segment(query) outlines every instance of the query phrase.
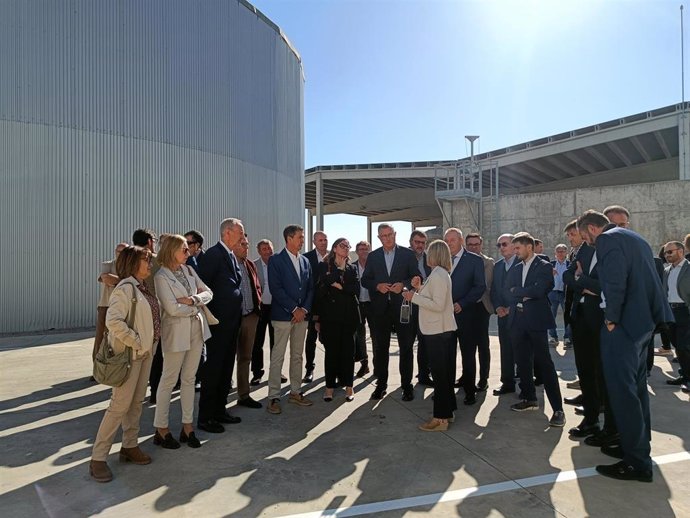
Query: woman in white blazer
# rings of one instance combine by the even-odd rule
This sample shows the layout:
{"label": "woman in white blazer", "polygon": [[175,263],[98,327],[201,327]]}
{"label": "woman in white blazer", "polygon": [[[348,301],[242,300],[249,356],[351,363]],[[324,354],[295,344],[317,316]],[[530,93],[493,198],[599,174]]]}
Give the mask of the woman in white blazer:
{"label": "woman in white blazer", "polygon": [[451,268],[451,254],[448,246],[443,240],[436,240],[429,245],[427,252],[427,264],[433,269],[422,285],[420,277],[413,278],[412,283],[417,292],[403,292],[404,298],[419,306],[419,328],[424,337],[434,384],[434,397],[433,418],[419,427],[422,431],[447,431],[449,420],[454,420],[454,412],[457,408],[453,384],[455,372],[455,331],[457,327],[453,312],[452,285],[449,273]]}
{"label": "woman in white blazer", "polygon": [[[106,460],[118,429],[122,427],[122,446],[119,460],[143,465],[151,462],[151,458],[138,447],[139,422],[142,410],[142,401],[145,395],[153,356],[160,338],[160,316],[158,300],[146,287],[143,281],[151,275],[151,251],[140,247],[128,246],[121,252],[116,261],[116,271],[121,280],[110,295],[105,324],[109,333],[109,341],[117,353],[127,347],[132,348],[132,359],[129,376],[123,385],[113,388],[110,404],[102,420],[94,443],[89,473],[97,482],[110,482],[113,477]],[[128,323],[135,297],[136,308],[131,328]]]}
{"label": "woman in white blazer", "polygon": [[190,254],[186,239],[180,235],[170,235],[163,241],[157,259],[161,267],[154,277],[156,291],[162,307],[162,322],[161,327],[163,362],[163,370],[156,396],[157,403],[155,412],[154,425],[157,429],[153,440],[154,444],[170,449],[180,448],[180,443],[174,439],[169,429],[169,410],[172,389],[180,377],[180,396],[182,411],[182,429],[180,433],[180,442],[184,442],[194,449],[202,446],[195,434],[193,427],[193,416],[195,392],[194,388],[196,375],[204,343],[211,335],[206,317],[202,309],[213,297],[211,290],[201,281],[194,269],[185,264]]}

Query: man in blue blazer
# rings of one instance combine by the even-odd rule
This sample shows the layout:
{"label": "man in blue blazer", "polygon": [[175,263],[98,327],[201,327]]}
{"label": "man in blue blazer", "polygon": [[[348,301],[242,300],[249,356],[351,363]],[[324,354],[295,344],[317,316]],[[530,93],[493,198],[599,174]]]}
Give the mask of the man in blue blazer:
{"label": "man in blue blazer", "polygon": [[610,401],[620,436],[620,448],[602,446],[602,452],[623,459],[616,464],[595,466],[602,475],[622,480],[652,481],[652,464],[650,454],[651,426],[646,377],[646,360],[648,343],[656,327],[674,320],[662,291],[661,283],[653,261],[654,255],[648,243],[633,231],[613,225],[602,213],[591,210],[578,217],[578,227],[588,244],[595,246],[604,310],[604,325],[601,330],[601,359]]}
{"label": "man in blue blazer", "polygon": [[227,218],[220,223],[220,241],[199,258],[198,275],[213,292],[213,299],[207,306],[220,323],[211,327],[212,336],[206,343],[207,358],[202,369],[202,382],[199,401],[198,428],[211,433],[219,433],[224,431],[223,423],[239,423],[241,419],[228,413],[226,409],[227,397],[230,390],[238,337],[242,314],[241,272],[236,258],[232,250],[244,236],[244,228],[242,222],[235,218]]}
{"label": "man in blue blazer", "polygon": [[507,298],[504,294],[509,271],[520,263],[516,258],[512,241],[514,234],[502,234],[497,240],[496,245],[502,257],[494,264],[493,281],[491,287],[491,301],[498,319],[498,331],[500,348],[501,368],[501,385],[498,389],[494,389],[493,394],[497,396],[515,392],[515,364],[514,349],[510,337],[508,318],[511,299]]}
{"label": "man in blue blazer", "polygon": [[269,413],[278,414],[282,411],[280,405],[281,372],[287,347],[289,340],[290,348],[289,377],[291,390],[288,401],[301,406],[309,406],[313,403],[305,397],[301,391],[302,375],[302,361],[309,316],[312,306],[314,291],[311,267],[307,258],[300,254],[304,241],[304,229],[298,225],[289,225],[282,231],[287,246],[279,253],[270,257],[268,265],[268,279],[270,291],[272,295],[271,317],[275,338],[275,343],[270,355],[269,386],[269,404],[267,408]]}
{"label": "man in blue blazer", "polygon": [[451,264],[452,298],[454,305],[454,314],[457,325],[456,337],[459,342],[462,361],[462,376],[456,385],[462,385],[465,393],[464,404],[469,405],[476,403],[476,359],[478,347],[481,337],[481,320],[477,313],[477,304],[486,289],[486,283],[484,269],[484,263],[481,257],[464,249],[464,238],[461,230],[457,228],[448,228],[444,234],[444,241],[448,244],[451,254]]}
{"label": "man in blue blazer", "polygon": [[382,399],[387,390],[389,355],[391,330],[395,330],[400,350],[399,365],[404,402],[415,399],[412,385],[413,367],[413,346],[415,335],[415,329],[410,318],[407,324],[400,321],[403,289],[411,287],[411,279],[416,276],[421,276],[417,264],[417,258],[412,250],[396,245],[396,234],[392,225],[383,223],[378,226],[378,236],[383,246],[369,253],[361,283],[369,292],[371,300],[370,308],[374,333],[376,337],[375,370],[377,377],[377,385],[370,399],[375,400]]}
{"label": "man in blue blazer", "polygon": [[553,411],[553,415],[549,422],[550,426],[561,427],[565,425],[565,418],[558,379],[549,349],[546,331],[556,325],[552,314],[548,296],[554,285],[553,270],[550,263],[536,256],[534,252],[534,238],[525,231],[515,235],[512,241],[517,257],[521,262],[514,268],[510,270],[504,293],[505,298],[510,302],[508,317],[508,324],[519,370],[522,396],[522,401],[511,406],[512,410],[520,412],[539,409],[533,377],[533,367],[538,370],[541,376],[546,394]]}

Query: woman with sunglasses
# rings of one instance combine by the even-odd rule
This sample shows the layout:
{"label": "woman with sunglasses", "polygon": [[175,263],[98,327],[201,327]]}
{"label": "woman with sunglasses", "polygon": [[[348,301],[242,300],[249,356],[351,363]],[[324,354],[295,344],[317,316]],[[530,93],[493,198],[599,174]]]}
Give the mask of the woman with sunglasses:
{"label": "woman with sunglasses", "polygon": [[180,381],[180,396],[182,411],[182,428],[179,439],[193,448],[199,448],[201,444],[192,429],[195,392],[195,378],[204,342],[211,336],[209,327],[201,307],[211,301],[213,293],[200,279],[194,269],[186,264],[189,254],[189,248],[186,239],[180,235],[170,235],[162,243],[157,259],[161,266],[154,279],[157,293],[162,307],[162,323],[161,327],[163,356],[163,372],[156,396],[157,403],[154,420],[156,431],[153,440],[154,444],[170,449],[177,449],[181,445],[171,434],[168,421],[171,393],[179,377]]}
{"label": "woman with sunglasses", "polygon": [[313,318],[325,349],[325,367],[326,387],[323,399],[327,402],[332,401],[334,391],[338,382],[345,387],[347,401],[352,401],[354,397],[353,385],[354,369],[355,335],[360,322],[358,297],[360,286],[356,268],[349,261],[350,246],[346,238],[339,238],[333,244],[330,252],[322,262],[318,264],[314,275],[316,288],[313,309]]}

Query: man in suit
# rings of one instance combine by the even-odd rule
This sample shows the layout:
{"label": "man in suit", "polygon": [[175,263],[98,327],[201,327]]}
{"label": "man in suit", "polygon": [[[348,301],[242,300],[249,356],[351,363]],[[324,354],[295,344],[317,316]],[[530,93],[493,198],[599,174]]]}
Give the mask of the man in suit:
{"label": "man in suit", "polygon": [[[424,337],[420,330],[418,321],[419,315],[418,309],[411,305],[411,322],[415,329],[415,333],[417,337],[417,357],[418,373],[417,377],[420,384],[428,386],[433,386],[433,382],[430,376],[430,369]],[[422,231],[414,229],[411,234],[409,241],[411,250],[415,253],[418,269],[421,274],[422,281],[426,280],[427,276],[431,273],[431,269],[426,263],[426,253],[427,235]]]}
{"label": "man in suit", "polygon": [[311,267],[306,257],[300,254],[304,241],[304,229],[298,225],[288,225],[283,231],[286,247],[278,254],[270,257],[268,265],[269,288],[272,294],[271,317],[275,335],[275,344],[271,352],[269,376],[269,403],[267,409],[270,414],[278,414],[282,412],[280,405],[281,373],[288,342],[290,346],[289,374],[291,390],[288,401],[301,406],[309,406],[313,403],[305,397],[301,390],[301,379],[302,360],[309,315],[311,311],[314,293],[314,286]]}
{"label": "man in suit", "polygon": [[512,241],[514,234],[504,234],[498,237],[496,245],[501,256],[494,266],[490,295],[492,304],[497,315],[501,365],[501,385],[498,389],[494,389],[493,394],[497,396],[515,392],[515,358],[508,325],[508,318],[510,306],[510,299],[505,297],[505,289],[509,271],[520,263],[516,258]]}
{"label": "man in suit", "polygon": [[547,397],[554,412],[549,422],[550,426],[561,427],[565,425],[565,421],[558,379],[548,346],[547,333],[555,324],[548,299],[548,294],[554,286],[553,271],[550,263],[539,258],[534,252],[534,238],[525,231],[515,235],[512,241],[518,258],[521,262],[515,268],[510,270],[504,293],[506,299],[510,301],[508,320],[511,338],[515,351],[521,383],[522,401],[511,406],[511,410],[519,412],[539,409],[533,377],[533,367],[539,370]]}
{"label": "man in suit", "polygon": [[376,338],[375,369],[377,376],[377,385],[371,397],[375,401],[383,398],[387,390],[389,355],[391,331],[395,330],[400,350],[399,365],[403,396],[403,401],[411,401],[415,398],[412,385],[413,367],[413,345],[416,331],[410,321],[401,324],[402,290],[411,287],[411,279],[422,274],[418,271],[416,255],[409,249],[396,245],[396,232],[390,224],[383,223],[378,226],[378,236],[383,246],[368,254],[366,267],[361,280],[361,285],[367,289],[371,298],[371,321]]}
{"label": "man in suit", "polygon": [[[578,252],[583,243],[583,240],[577,227],[577,218],[568,223],[564,229],[564,232],[570,246],[570,250],[568,254],[568,260],[572,267]],[[565,286],[564,315],[564,324],[571,327],[571,340],[574,341],[572,334],[572,326],[571,317],[573,313],[573,304],[574,294],[573,289],[566,284]],[[564,402],[573,405],[582,405],[582,394],[572,397],[564,398]],[[580,389],[579,379],[567,384],[568,388]]]}
{"label": "man in suit", "polygon": [[[360,367],[355,375],[357,378],[361,378],[370,372],[366,342],[366,328],[365,324],[369,326],[369,332],[372,342],[372,350],[375,351],[375,339],[372,329],[370,308],[371,300],[368,290],[360,284],[359,305],[361,320],[356,332],[355,362],[360,362]],[[367,259],[370,252],[370,244],[366,241],[360,241],[356,246],[355,250],[358,258],[354,265],[357,270],[358,278],[361,279],[366,267]]]}
{"label": "man in suit", "polygon": [[[271,321],[271,309],[272,297],[268,281],[268,263],[271,257],[274,253],[274,248],[272,242],[267,239],[262,239],[257,244],[257,251],[260,257],[254,261],[255,267],[261,288],[261,294],[260,313],[256,331],[252,355],[251,368],[253,375],[250,385],[259,385],[264,374],[264,353],[263,348],[267,328],[269,335],[269,350],[272,350],[274,345],[274,331]],[[281,375],[281,383],[288,381]]]}
{"label": "man in suit", "polygon": [[651,429],[648,393],[646,383],[646,360],[648,343],[656,327],[672,320],[671,311],[662,291],[661,283],[655,269],[652,250],[641,236],[625,228],[615,226],[601,213],[590,210],[578,218],[578,226],[586,242],[595,247],[604,312],[604,326],[601,331],[601,360],[610,401],[620,437],[620,448],[602,446],[602,452],[623,459],[616,464],[596,466],[597,471],[606,476],[622,480],[652,481],[652,464],[650,454]]}
{"label": "man in suit", "polygon": [[682,242],[672,241],[664,245],[664,254],[668,263],[664,271],[663,284],[663,291],[666,295],[675,320],[670,326],[672,342],[675,348],[680,366],[679,377],[667,380],[667,384],[680,386],[686,393],[690,387],[690,263],[684,256],[685,248]]}
{"label": "man in suit", "polygon": [[187,260],[186,264],[190,266],[198,273],[198,262],[200,258],[204,253],[203,249],[204,237],[199,231],[191,230],[184,234],[184,236],[187,241],[187,245],[189,248],[189,257]]}
{"label": "man in suit", "polygon": [[[561,243],[555,247],[555,260],[551,261],[554,278],[554,287],[548,296],[552,311],[555,320],[560,307],[564,312],[564,348],[568,348],[571,344],[571,333],[566,321],[565,312],[565,285],[563,281],[563,275],[570,264],[567,258],[568,249],[566,245]],[[559,342],[557,328],[549,329],[549,345],[556,347]]]}
{"label": "man in suit", "polygon": [[242,277],[237,258],[232,251],[244,236],[244,228],[241,220],[234,218],[227,218],[220,223],[220,241],[206,251],[199,261],[199,276],[213,292],[213,299],[207,306],[220,322],[211,329],[212,336],[206,343],[207,359],[202,369],[202,382],[199,401],[198,428],[211,433],[222,433],[225,429],[221,423],[235,424],[241,422],[240,418],[229,414],[226,409],[227,397],[230,391],[239,330],[241,321],[243,297],[241,287]]}
{"label": "man in suit", "polygon": [[548,262],[550,261],[550,259],[548,255],[544,254],[544,244],[542,240],[538,239],[535,238],[535,243],[534,252],[536,256]]}
{"label": "man in suit", "polygon": [[232,250],[237,259],[241,274],[240,288],[242,293],[242,314],[238,336],[237,351],[237,381],[238,405],[256,409],[261,408],[262,404],[250,397],[249,375],[255,336],[260,313],[261,287],[254,263],[248,259],[249,242],[245,234]]}
{"label": "man in suit", "polygon": [[482,296],[476,303],[477,327],[478,335],[479,379],[477,386],[477,391],[485,391],[488,387],[488,380],[490,369],[490,351],[489,328],[490,317],[494,312],[494,308],[491,302],[491,290],[494,268],[494,260],[482,254],[483,237],[478,233],[471,233],[466,236],[465,243],[467,250],[481,257],[484,264],[484,272],[486,283],[486,288]]}
{"label": "man in suit", "polygon": [[[313,373],[315,366],[316,342],[318,335],[315,327],[315,323],[309,318],[305,347],[305,354],[306,358],[305,373],[303,383],[311,383],[313,380]],[[322,262],[328,253],[328,239],[325,232],[318,230],[313,235],[313,240],[314,248],[310,251],[304,254],[305,258],[308,260],[311,267],[312,275],[316,270],[317,265]]]}

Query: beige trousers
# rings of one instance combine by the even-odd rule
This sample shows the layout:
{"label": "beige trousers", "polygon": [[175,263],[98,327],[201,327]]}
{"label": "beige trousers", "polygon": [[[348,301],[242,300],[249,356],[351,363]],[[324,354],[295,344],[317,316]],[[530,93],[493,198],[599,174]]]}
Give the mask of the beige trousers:
{"label": "beige trousers", "polygon": [[238,400],[246,399],[250,394],[249,374],[253,347],[259,316],[253,312],[248,315],[242,317],[238,338],[237,355],[237,380]]}
{"label": "beige trousers", "polygon": [[180,381],[180,397],[182,413],[182,424],[189,424],[193,423],[193,414],[195,398],[195,379],[203,347],[203,331],[201,321],[193,318],[191,333],[191,345],[189,350],[180,352],[163,352],[163,369],[156,396],[156,406],[154,420],[154,426],[158,428],[168,428],[169,422],[169,409],[172,390],[179,377]]}
{"label": "beige trousers", "polygon": [[301,392],[302,368],[302,359],[308,322],[292,323],[288,321],[271,321],[274,328],[275,343],[270,355],[269,388],[269,399],[279,398],[281,386],[281,373],[289,339],[290,345],[289,375],[291,392],[296,393]]}
{"label": "beige trousers", "polygon": [[142,410],[142,401],[145,395],[153,357],[149,356],[143,360],[133,360],[129,377],[122,386],[113,388],[110,404],[102,420],[95,439],[92,454],[92,461],[106,461],[117,432],[120,427],[122,428],[122,448],[132,448],[138,446],[138,434],[140,427],[140,418]]}
{"label": "beige trousers", "polygon": [[103,307],[99,306],[97,309],[97,315],[96,328],[93,348],[92,355],[92,361],[95,360],[96,355],[99,349],[100,344],[103,338],[105,330],[105,324],[106,314],[109,307]]}

